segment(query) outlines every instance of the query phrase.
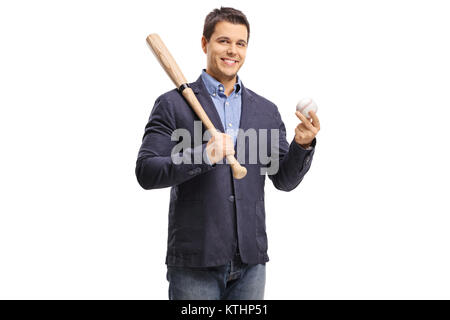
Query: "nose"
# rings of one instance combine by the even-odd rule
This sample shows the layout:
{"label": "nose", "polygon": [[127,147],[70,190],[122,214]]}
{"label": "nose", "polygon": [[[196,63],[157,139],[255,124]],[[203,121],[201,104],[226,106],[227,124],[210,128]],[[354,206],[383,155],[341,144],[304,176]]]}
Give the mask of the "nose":
{"label": "nose", "polygon": [[235,44],[230,44],[232,45],[228,46],[227,53],[231,56],[235,56],[237,52],[237,50]]}

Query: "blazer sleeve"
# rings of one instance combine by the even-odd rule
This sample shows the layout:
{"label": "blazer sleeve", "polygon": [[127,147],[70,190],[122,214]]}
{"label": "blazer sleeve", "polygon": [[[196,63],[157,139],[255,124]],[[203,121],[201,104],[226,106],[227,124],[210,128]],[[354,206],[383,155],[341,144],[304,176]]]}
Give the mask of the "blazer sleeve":
{"label": "blazer sleeve", "polygon": [[298,186],[309,169],[313,158],[316,142],[316,138],[312,141],[310,150],[305,149],[296,143],[294,138],[290,144],[286,141],[286,128],[277,109],[276,110],[276,118],[279,125],[279,143],[278,154],[272,155],[278,157],[279,165],[279,170],[274,174],[268,176],[271,180],[276,188],[283,191],[290,191],[294,189]]}
{"label": "blazer sleeve", "polygon": [[203,155],[205,151],[206,143],[197,147],[186,149],[176,155],[182,159],[181,164],[175,164],[181,161],[173,161],[172,157],[176,154],[172,154],[172,150],[178,141],[172,141],[172,133],[176,128],[176,121],[172,106],[169,99],[162,94],[156,101],[147,123],[136,163],[135,173],[139,184],[142,188],[147,190],[172,186],[182,183],[194,177],[199,174],[213,169],[215,167],[201,161],[198,165],[194,159],[203,159]]}

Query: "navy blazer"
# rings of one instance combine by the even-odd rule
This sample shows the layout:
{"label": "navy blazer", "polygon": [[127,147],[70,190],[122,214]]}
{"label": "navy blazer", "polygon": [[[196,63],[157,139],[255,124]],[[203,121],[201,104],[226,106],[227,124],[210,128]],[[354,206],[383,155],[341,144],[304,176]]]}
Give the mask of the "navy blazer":
{"label": "navy blazer", "polygon": [[[178,90],[174,89],[157,98],[146,126],[136,165],[135,173],[140,186],[146,190],[171,186],[170,196],[168,242],[166,264],[170,266],[203,267],[225,265],[232,259],[238,247],[242,261],[248,265],[269,262],[265,218],[264,191],[265,178],[260,169],[269,166],[258,160],[256,164],[249,164],[248,140],[245,140],[245,166],[248,174],[241,180],[234,179],[229,165],[223,164],[209,165],[205,163],[198,164],[192,163],[173,164],[171,156],[172,149],[179,141],[171,141],[171,133],[178,128],[186,128],[194,137],[194,121],[200,121]],[[279,169],[276,174],[268,175],[276,188],[285,191],[293,190],[302,180],[310,167],[315,148],[316,138],[312,143],[312,150],[306,150],[293,141],[289,144],[286,140],[286,130],[275,104],[241,85],[242,106],[240,126],[244,131],[250,128],[259,129],[279,129]],[[189,84],[217,130],[224,132],[222,123],[212,100],[208,93],[200,76],[197,81]],[[268,133],[266,150],[271,154],[272,144]],[[206,147],[206,142],[201,141],[202,148]],[[235,153],[238,160],[239,154]]]}

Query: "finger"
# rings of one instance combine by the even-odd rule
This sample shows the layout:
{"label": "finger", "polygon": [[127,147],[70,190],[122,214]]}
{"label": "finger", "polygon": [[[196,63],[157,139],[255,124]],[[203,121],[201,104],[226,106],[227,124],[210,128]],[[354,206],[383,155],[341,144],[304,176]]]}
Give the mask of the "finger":
{"label": "finger", "polygon": [[228,144],[228,140],[225,136],[225,134],[222,139],[222,146],[223,150],[226,150],[229,143]]}
{"label": "finger", "polygon": [[303,122],[307,122],[307,120],[305,116],[299,111],[296,111],[295,113],[296,115],[299,119],[300,120]]}
{"label": "finger", "polygon": [[234,151],[234,147],[230,144],[227,143],[225,147],[224,148],[225,151],[228,152],[232,150]]}
{"label": "finger", "polygon": [[312,123],[315,128],[319,130],[320,130],[320,122],[315,112],[314,111],[310,111],[309,113],[312,119]]}
{"label": "finger", "polygon": [[304,127],[302,123],[298,124],[300,125],[297,125],[295,129],[303,133],[305,133],[306,130],[307,132],[307,128]]}
{"label": "finger", "polygon": [[230,154],[230,152],[234,152],[234,145],[231,139],[232,138],[225,138],[223,141],[223,149],[226,154]]}
{"label": "finger", "polygon": [[304,123],[299,123],[296,127],[302,131],[307,131],[309,130]]}
{"label": "finger", "polygon": [[300,123],[296,128],[298,128],[304,135],[306,137],[312,136],[313,137],[318,133],[318,129],[314,127],[308,128],[306,127],[304,123]]}
{"label": "finger", "polygon": [[224,135],[224,140],[228,142],[228,143],[233,141],[233,138],[231,136],[227,135],[225,137]]}
{"label": "finger", "polygon": [[229,135],[227,135],[226,140],[228,143],[232,143],[233,140],[231,136]]}
{"label": "finger", "polygon": [[222,135],[223,134],[219,131],[213,131],[211,135],[217,140],[220,140]]}
{"label": "finger", "polygon": [[297,128],[295,128],[295,135],[301,138],[301,139],[305,138],[305,133],[299,129]]}
{"label": "finger", "polygon": [[302,122],[305,126],[306,128],[310,129],[310,130],[314,128],[314,127],[311,123],[311,121],[304,116],[301,112],[297,111],[296,112],[297,117],[302,121]]}

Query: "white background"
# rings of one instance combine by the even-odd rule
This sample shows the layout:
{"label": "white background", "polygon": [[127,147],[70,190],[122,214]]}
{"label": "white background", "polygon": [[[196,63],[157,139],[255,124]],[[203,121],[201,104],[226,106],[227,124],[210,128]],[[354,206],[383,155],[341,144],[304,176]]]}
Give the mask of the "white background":
{"label": "white background", "polygon": [[448,192],[449,178],[448,128],[450,76],[449,13],[446,1],[264,1],[243,3],[234,1],[4,1],[0,3],[0,136],[2,153],[0,171],[0,299],[167,299],[165,259],[169,189],[147,191],[140,188],[133,172],[144,129],[156,97],[174,87],[144,42],[149,33],[158,32],[190,81],[195,81],[207,62],[200,43],[205,15],[218,6],[232,6],[245,12],[251,25],[251,33],[246,62],[239,74],[246,86],[277,104],[287,128],[290,142],[298,121],[294,113],[297,100],[309,96],[317,100],[321,128],[311,169],[298,188],[288,194],[276,190],[267,179],[266,206],[270,261],[267,265],[266,299],[450,299],[449,212]]}

